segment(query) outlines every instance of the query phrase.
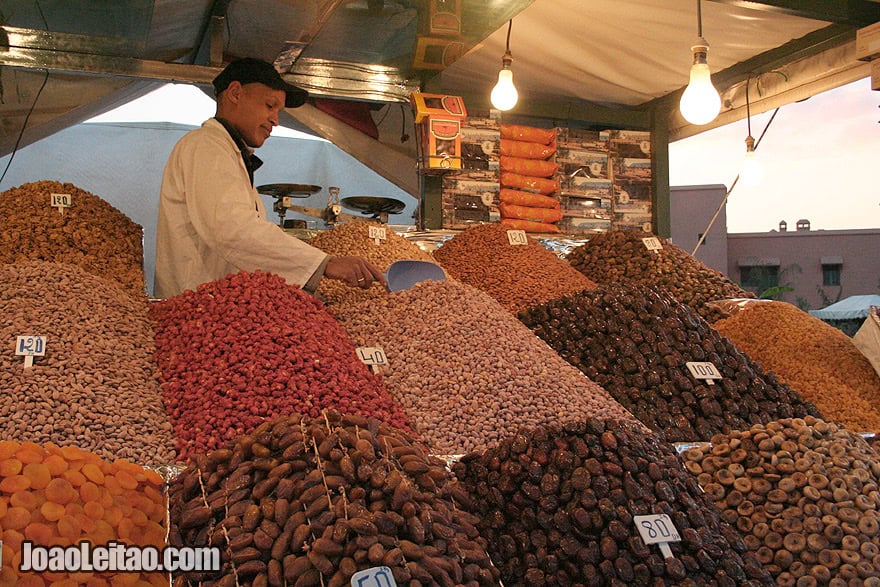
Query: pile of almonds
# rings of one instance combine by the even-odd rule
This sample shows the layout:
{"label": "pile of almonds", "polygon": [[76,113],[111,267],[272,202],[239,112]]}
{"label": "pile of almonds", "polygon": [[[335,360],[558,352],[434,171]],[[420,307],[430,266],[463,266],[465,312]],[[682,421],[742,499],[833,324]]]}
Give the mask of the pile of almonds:
{"label": "pile of almonds", "polygon": [[525,244],[511,244],[508,235],[509,229],[497,223],[489,223],[471,227],[445,242],[433,255],[439,264],[454,278],[485,292],[510,311],[514,313],[567,294],[595,288],[596,284],[532,238],[527,236]]}
{"label": "pile of almonds", "polygon": [[[403,237],[398,235],[385,225],[373,222],[363,221],[337,225],[331,230],[321,232],[308,243],[333,256],[359,256],[366,259],[384,273],[393,262],[404,260],[434,261],[430,255]],[[334,311],[336,305],[363,301],[384,295],[386,292],[378,283],[366,290],[350,287],[339,281],[325,279],[321,281],[317,292],[325,301],[330,311]],[[371,227],[385,231],[385,238],[380,240],[369,238]]]}
{"label": "pile of almonds", "polygon": [[94,454],[72,446],[60,447],[52,443],[40,444],[0,440],[0,526],[2,530],[2,565],[0,569],[0,584],[21,586],[64,585],[143,585],[166,586],[170,583],[166,574],[156,572],[150,573],[98,571],[69,572],[64,570],[36,572],[20,570],[22,559],[22,543],[29,540],[34,546],[67,548],[86,540],[96,547],[118,542],[131,546],[164,548],[166,544],[166,507],[163,479],[154,472],[123,460],[107,461]]}
{"label": "pile of almonds", "polygon": [[[748,551],[736,529],[719,519],[719,512],[702,493],[694,477],[686,472],[672,446],[628,423],[593,418],[579,423],[552,424],[512,435],[495,448],[467,455],[453,465],[453,471],[466,489],[480,521],[477,527],[488,542],[489,554],[500,570],[503,583],[510,585],[636,585],[640,586],[689,585],[749,586],[772,585],[771,577]],[[666,513],[682,540],[668,543],[674,557],[665,559],[656,545],[646,545],[637,528],[649,522],[633,516]]]}
{"label": "pile of almonds", "polygon": [[[28,260],[38,260],[77,265],[92,274],[120,282],[130,293],[143,296],[145,291],[145,281],[143,267],[143,231],[141,226],[99,197],[68,183],[53,181],[39,181],[25,184],[0,193],[0,216],[3,220],[3,229],[0,233],[0,263],[16,263]],[[66,194],[70,196],[71,207],[61,209],[50,206],[52,194]]]}
{"label": "pile of almonds", "polygon": [[388,359],[384,379],[390,394],[401,405],[423,439],[439,454],[463,454],[501,440],[519,427],[558,421],[580,420],[598,415],[634,421],[633,417],[603,389],[585,377],[527,329],[499,304],[483,292],[462,283],[429,281],[373,301],[338,309],[338,318],[358,346],[382,348]]}
{"label": "pile of almonds", "polygon": [[292,413],[316,416],[328,406],[352,413],[372,415],[392,425],[408,428],[407,419],[369,368],[357,358],[356,349],[341,326],[317,299],[276,275],[258,271],[233,274],[150,306],[150,314],[156,325],[156,359],[160,369],[161,390],[177,439],[180,458],[185,459],[194,451],[203,452],[217,449],[269,419]]}
{"label": "pile of almonds", "polygon": [[[39,443],[52,442],[61,446],[75,445],[109,460],[124,458],[142,464],[172,463],[175,459],[172,429],[162,401],[153,355],[154,333],[148,314],[146,297],[133,295],[117,282],[92,275],[75,265],[36,261],[12,264],[0,264],[0,388],[0,438]],[[45,336],[44,356],[33,357],[33,366],[25,368],[25,357],[15,355],[18,336]]]}
{"label": "pile of almonds", "polygon": [[819,585],[880,585],[880,463],[877,456],[859,436],[835,424],[807,417],[781,420],[713,437],[710,444],[691,448],[682,454],[687,469],[695,476],[708,497],[722,510],[721,518],[739,528],[749,549],[775,578],[778,585],[814,586]]}
{"label": "pile of almonds", "polygon": [[[218,573],[187,574],[188,584],[240,585],[349,585],[355,572],[379,566],[388,566],[397,585],[497,585],[498,570],[492,567],[475,525],[478,520],[458,505],[465,493],[440,459],[431,456],[404,432],[381,424],[375,419],[327,412],[315,419],[291,415],[264,423],[226,448],[198,457],[175,479],[170,489],[171,544],[177,546],[220,546],[224,568]],[[391,584],[387,576],[377,584]]]}
{"label": "pile of almonds", "polygon": [[[649,286],[615,285],[567,296],[520,313],[520,319],[563,357],[604,388],[642,422],[671,441],[707,440],[717,433],[743,429],[754,423],[762,423],[788,417],[819,416],[817,409],[750,359],[716,331],[687,305],[675,301],[664,291]],[[689,362],[711,362],[723,378],[710,384],[705,379],[696,379],[687,366]]]}
{"label": "pile of almonds", "polygon": [[852,339],[838,329],[812,316],[793,305],[778,301],[763,301],[750,304],[733,316],[716,322],[713,327],[768,371],[773,371],[778,378],[817,406],[828,420],[833,420],[855,431],[880,432],[880,378],[869,361],[853,343]]}
{"label": "pile of almonds", "polygon": [[679,247],[668,242],[662,242],[662,249],[657,252],[648,249],[643,239],[653,236],[638,230],[601,232],[591,237],[586,243],[572,250],[566,257],[572,266],[600,285],[616,283],[654,285],[664,288],[677,300],[687,305],[706,319],[710,317],[710,310],[705,303],[721,299],[755,297],[751,293],[744,290],[721,273],[707,266]]}

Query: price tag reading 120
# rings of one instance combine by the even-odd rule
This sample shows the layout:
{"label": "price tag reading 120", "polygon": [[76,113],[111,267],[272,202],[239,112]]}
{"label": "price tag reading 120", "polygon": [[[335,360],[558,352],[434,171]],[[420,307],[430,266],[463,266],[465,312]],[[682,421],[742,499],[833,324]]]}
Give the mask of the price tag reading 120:
{"label": "price tag reading 120", "polygon": [[510,245],[528,245],[528,239],[524,230],[508,230],[507,233],[508,240]]}
{"label": "price tag reading 120", "polygon": [[368,238],[375,241],[376,245],[382,240],[387,240],[386,229],[383,227],[370,226],[368,229]]}
{"label": "price tag reading 120", "polygon": [[654,544],[658,544],[662,554],[666,558],[670,558],[673,556],[668,544],[670,542],[677,542],[682,540],[670,517],[666,514],[653,514],[649,515],[637,515],[632,517],[636,525],[642,539],[646,545]]}
{"label": "price tag reading 120", "polygon": [[712,362],[687,362],[686,365],[695,379],[702,380],[706,380],[708,385],[714,385],[713,380],[718,379],[719,381],[723,377]]}
{"label": "price tag reading 120", "polygon": [[16,341],[16,355],[25,357],[24,368],[30,368],[33,364],[33,356],[45,356],[46,340],[45,336],[17,336]]}
{"label": "price tag reading 120", "polygon": [[70,194],[54,193],[50,193],[51,201],[51,206],[58,208],[59,212],[63,215],[64,209],[72,206],[72,198]]}

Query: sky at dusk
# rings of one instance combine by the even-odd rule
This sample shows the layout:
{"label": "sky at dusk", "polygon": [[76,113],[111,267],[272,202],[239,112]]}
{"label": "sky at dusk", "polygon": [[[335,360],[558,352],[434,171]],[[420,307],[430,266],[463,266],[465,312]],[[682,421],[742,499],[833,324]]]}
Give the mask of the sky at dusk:
{"label": "sky at dusk", "polygon": [[[813,230],[880,228],[880,91],[871,91],[868,78],[780,108],[756,150],[763,172],[763,180],[755,186],[745,186],[739,181],[730,194],[727,205],[727,226],[729,232],[766,232],[777,228],[780,221],[784,219],[791,228],[799,219],[808,219]],[[739,171],[744,157],[748,123],[743,120],[670,144],[670,186],[721,184],[730,188]],[[772,110],[752,118],[752,135],[758,139],[772,114]]]}
{"label": "sky at dusk", "polygon": [[[740,181],[731,192],[727,205],[727,232],[764,232],[775,229],[782,219],[793,227],[799,219],[809,219],[813,230],[880,228],[880,92],[870,90],[870,80],[864,79],[781,108],[756,149],[764,177],[759,185],[747,186]],[[730,188],[740,169],[745,152],[747,121],[743,120],[670,144],[670,186],[722,184]],[[215,102],[195,87],[184,84],[168,84],[150,94],[91,120],[97,122],[136,121],[163,121],[198,125],[214,114]],[[752,117],[752,134],[757,140],[772,115],[771,111]],[[272,135],[310,137],[294,130],[277,127]]]}

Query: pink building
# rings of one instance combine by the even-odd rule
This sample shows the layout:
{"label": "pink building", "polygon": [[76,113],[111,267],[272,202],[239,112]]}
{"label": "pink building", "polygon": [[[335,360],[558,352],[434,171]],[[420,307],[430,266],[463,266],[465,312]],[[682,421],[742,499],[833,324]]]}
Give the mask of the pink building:
{"label": "pink building", "polygon": [[[806,310],[822,308],[847,296],[880,293],[880,228],[852,230],[811,230],[809,219],[802,219],[791,224],[781,221],[777,229],[766,233],[745,233],[727,234],[723,209],[708,234],[706,243],[697,250],[696,258],[722,272],[748,290],[759,294],[778,286],[792,291],[781,291],[775,297],[797,305]],[[724,185],[675,187],[671,189],[671,232],[673,242],[690,253],[724,196]]]}

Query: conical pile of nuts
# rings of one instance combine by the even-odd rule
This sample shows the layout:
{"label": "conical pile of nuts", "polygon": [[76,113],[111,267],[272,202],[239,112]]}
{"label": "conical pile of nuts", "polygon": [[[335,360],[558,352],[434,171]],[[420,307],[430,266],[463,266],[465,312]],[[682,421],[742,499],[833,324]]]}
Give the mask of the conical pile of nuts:
{"label": "conical pile of nuts", "polygon": [[710,445],[691,448],[683,453],[685,468],[695,475],[704,491],[722,511],[722,519],[737,526],[749,548],[775,578],[778,585],[880,585],[880,460],[860,436],[835,424],[809,417],[781,420],[714,437]]}
{"label": "conical pile of nuts", "polygon": [[[584,422],[545,426],[517,433],[500,444],[481,453],[469,453],[452,467],[466,488],[480,521],[478,528],[489,543],[489,551],[506,585],[718,585],[723,586],[772,585],[772,580],[732,526],[720,520],[718,511],[701,492],[695,478],[686,472],[672,446],[626,422],[593,418]],[[666,514],[682,540],[667,543],[672,555],[663,556],[658,545],[648,545],[637,527],[649,521],[634,516]]]}
{"label": "conical pile of nuts", "polygon": [[320,418],[289,416],[266,422],[225,448],[200,456],[173,481],[170,491],[171,546],[218,546],[222,551],[220,572],[192,572],[183,577],[191,584],[240,585],[348,585],[356,572],[382,566],[389,567],[397,584],[497,585],[498,571],[491,564],[476,527],[477,518],[456,505],[467,496],[446,467],[446,461],[430,456],[404,432],[365,417],[326,412]]}

